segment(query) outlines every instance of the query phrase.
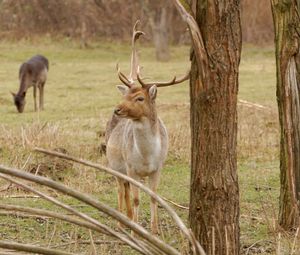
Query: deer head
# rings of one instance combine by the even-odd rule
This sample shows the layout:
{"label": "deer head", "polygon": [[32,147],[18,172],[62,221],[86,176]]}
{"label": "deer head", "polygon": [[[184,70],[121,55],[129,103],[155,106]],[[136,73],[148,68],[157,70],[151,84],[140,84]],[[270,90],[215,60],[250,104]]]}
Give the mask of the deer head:
{"label": "deer head", "polygon": [[21,94],[20,95],[12,92],[11,93],[13,97],[14,103],[15,104],[17,109],[19,113],[21,113],[25,110],[24,109],[26,102],[25,98],[26,94],[26,92],[24,92]]}
{"label": "deer head", "polygon": [[[120,71],[118,64],[117,66],[118,76],[123,85],[118,85],[117,87],[123,95],[123,101],[115,108],[114,113],[121,117],[128,118],[134,120],[141,120],[143,117],[150,118],[156,117],[155,102],[158,87],[170,86],[176,84],[180,83],[188,79],[189,79],[189,72],[184,76],[178,79],[177,80],[175,76],[172,80],[165,82],[144,82],[140,75],[140,69],[138,59],[138,55],[136,47],[136,41],[140,36],[145,34],[141,31],[137,31],[136,28],[139,22],[138,20],[134,26],[133,30],[132,43],[131,66],[130,73],[128,77]],[[141,86],[136,85],[138,81]]]}

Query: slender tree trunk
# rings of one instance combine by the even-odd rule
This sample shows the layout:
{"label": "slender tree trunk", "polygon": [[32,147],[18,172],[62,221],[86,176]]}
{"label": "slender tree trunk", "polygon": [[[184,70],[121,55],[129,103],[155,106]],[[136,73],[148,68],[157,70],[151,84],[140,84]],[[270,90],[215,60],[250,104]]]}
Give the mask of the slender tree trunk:
{"label": "slender tree trunk", "polygon": [[169,39],[168,41],[169,36],[167,23],[168,17],[167,18],[168,13],[166,7],[162,7],[159,17],[157,20],[154,17],[150,16],[149,19],[151,27],[153,33],[154,43],[156,51],[156,60],[164,62],[169,61],[170,57],[169,46]]}
{"label": "slender tree trunk", "polygon": [[300,0],[271,0],[275,31],[276,56],[277,72],[277,96],[279,116],[281,131],[280,160],[281,182],[280,199],[279,222],[283,229],[290,230],[299,226],[300,222],[300,130],[300,75],[299,30],[300,26],[299,17]]}
{"label": "slender tree trunk", "polygon": [[168,26],[170,22],[169,16],[171,15],[170,4],[166,1],[161,3],[157,5],[158,2],[154,3],[148,0],[140,0],[142,7],[147,15],[149,19],[149,23],[152,31],[154,44],[156,53],[156,60],[164,62],[169,61],[170,57],[169,44],[169,33]]}
{"label": "slender tree trunk", "polygon": [[237,141],[237,106],[238,78],[241,48],[240,0],[197,0],[195,8],[196,23],[192,23],[192,17],[182,11],[183,8],[178,8],[190,28],[193,43],[192,66],[190,84],[191,116],[191,135],[192,133],[190,212],[189,218],[191,227],[196,237],[209,255],[232,255],[239,254],[239,190],[238,186],[236,149]]}

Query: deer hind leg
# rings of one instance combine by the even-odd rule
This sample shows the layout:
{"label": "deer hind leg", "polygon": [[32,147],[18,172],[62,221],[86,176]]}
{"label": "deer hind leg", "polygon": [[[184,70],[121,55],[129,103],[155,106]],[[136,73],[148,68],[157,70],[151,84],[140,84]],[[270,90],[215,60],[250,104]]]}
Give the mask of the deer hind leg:
{"label": "deer hind leg", "polygon": [[[159,233],[158,226],[158,219],[157,208],[157,204],[156,200],[151,197],[150,205],[151,211],[151,230],[153,234],[157,234]],[[159,182],[160,177],[160,173],[161,172],[157,171],[155,172],[149,176],[149,185],[151,190],[156,193]]]}
{"label": "deer hind leg", "polygon": [[34,104],[34,108],[36,112],[37,110],[37,105],[36,96],[37,84],[34,84],[33,86],[33,90]]}
{"label": "deer hind leg", "polygon": [[44,110],[44,88],[45,82],[41,83],[40,82],[39,91],[39,108],[40,110]]}
{"label": "deer hind leg", "polygon": [[[133,198],[133,220],[134,222],[138,222],[138,218],[139,204],[139,188],[134,185],[130,184],[130,188],[132,192]],[[128,170],[127,168],[127,175],[132,178],[136,180],[139,179],[137,175],[129,168]]]}

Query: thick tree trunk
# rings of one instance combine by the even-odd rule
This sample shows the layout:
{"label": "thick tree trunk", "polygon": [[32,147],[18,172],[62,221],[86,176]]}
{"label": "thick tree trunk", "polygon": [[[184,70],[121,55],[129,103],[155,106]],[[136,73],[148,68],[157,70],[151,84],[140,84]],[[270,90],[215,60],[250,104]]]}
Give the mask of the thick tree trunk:
{"label": "thick tree trunk", "polygon": [[300,24],[298,15],[300,4],[300,0],[271,0],[275,31],[276,56],[277,72],[277,96],[279,116],[281,131],[280,162],[281,182],[279,220],[280,225],[286,230],[290,230],[299,226],[300,222],[300,130],[300,60],[299,45],[300,41],[298,28]]}
{"label": "thick tree trunk", "polygon": [[195,235],[208,254],[228,254],[232,255],[239,254],[239,190],[238,186],[236,149],[237,141],[237,106],[238,78],[241,48],[240,0],[198,0],[196,6],[196,20],[201,32],[203,40],[203,53],[196,52],[194,42],[194,51],[192,55],[192,65],[190,85],[191,115],[192,150],[191,159],[192,163],[190,202],[190,213],[189,218],[191,227]]}

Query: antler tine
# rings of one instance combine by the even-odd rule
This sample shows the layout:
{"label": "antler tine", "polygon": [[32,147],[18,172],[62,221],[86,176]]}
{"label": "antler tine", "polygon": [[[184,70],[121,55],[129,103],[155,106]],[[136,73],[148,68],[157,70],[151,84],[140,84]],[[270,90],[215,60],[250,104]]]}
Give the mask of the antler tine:
{"label": "antler tine", "polygon": [[170,82],[159,82],[153,83],[158,87],[162,87],[169,86],[181,83],[190,78],[190,69],[186,74],[178,79],[176,79],[176,75]]}
{"label": "antler tine", "polygon": [[117,62],[116,69],[117,67],[118,76],[121,82],[128,87],[131,88],[133,84],[134,83],[130,81],[120,70],[119,64]]}
{"label": "antler tine", "polygon": [[142,35],[144,35],[146,34],[142,31],[136,29],[138,24],[140,23],[140,20],[137,20],[133,28],[132,44],[133,48],[134,46],[134,44],[137,39],[140,39],[138,38]]}
{"label": "antler tine", "polygon": [[137,30],[137,25],[138,25],[140,21],[138,20],[137,20],[133,28],[132,42],[132,46],[131,63],[131,70],[129,76],[129,80],[131,80],[133,81],[137,79],[137,69],[139,64],[138,61],[138,55],[136,47],[136,42],[139,38],[140,36],[145,34],[144,32]]}
{"label": "antler tine", "polygon": [[152,86],[152,85],[156,85],[158,87],[164,87],[173,85],[178,84],[184,81],[189,79],[190,75],[190,69],[185,75],[178,79],[176,79],[176,76],[171,80],[167,82],[149,82],[145,83],[141,78],[138,71],[138,73],[137,78],[139,82],[142,86],[142,87],[146,88]]}
{"label": "antler tine", "polygon": [[143,88],[146,88],[147,86],[147,84],[143,82],[142,78],[140,76],[140,66],[138,66],[137,69],[137,79]]}

